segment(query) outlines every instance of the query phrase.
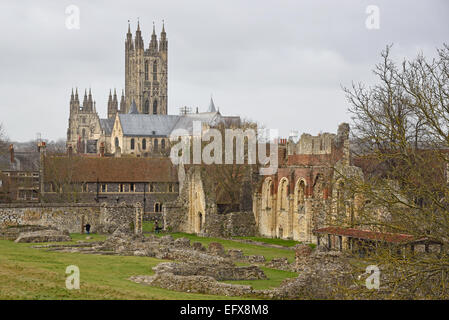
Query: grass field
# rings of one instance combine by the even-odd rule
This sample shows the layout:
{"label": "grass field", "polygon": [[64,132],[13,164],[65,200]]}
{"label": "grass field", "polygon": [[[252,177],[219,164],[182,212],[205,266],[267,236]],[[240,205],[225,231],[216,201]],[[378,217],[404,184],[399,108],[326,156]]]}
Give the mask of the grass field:
{"label": "grass field", "polygon": [[[225,297],[177,292],[142,285],[126,280],[133,275],[149,275],[153,274],[152,267],[163,261],[158,259],[148,257],[114,256],[54,252],[30,247],[37,244],[17,243],[6,240],[0,240],[0,299],[230,299]],[[268,259],[275,257],[287,257],[291,262],[294,258],[294,251],[290,250],[270,248],[228,240],[200,237],[188,234],[176,233],[172,237],[186,237],[192,241],[198,241],[206,245],[211,242],[221,242],[226,249],[241,249],[246,255],[253,254],[264,255]],[[230,283],[250,284],[256,289],[263,289],[278,286],[283,279],[298,276],[295,273],[263,268],[268,277],[268,280],[244,281],[226,281]],[[70,265],[77,265],[80,270],[80,290],[69,290],[65,289],[66,269]],[[86,235],[72,234],[73,244],[78,240],[85,240]],[[105,236],[94,234],[92,241],[104,240]]]}

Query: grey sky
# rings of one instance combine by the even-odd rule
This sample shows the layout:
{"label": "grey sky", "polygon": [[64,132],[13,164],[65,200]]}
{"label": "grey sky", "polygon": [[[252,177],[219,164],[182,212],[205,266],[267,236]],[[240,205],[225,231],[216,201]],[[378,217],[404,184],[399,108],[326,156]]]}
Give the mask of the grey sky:
{"label": "grey sky", "polygon": [[[414,56],[420,51],[433,56],[436,47],[449,42],[449,1],[442,0],[416,1],[354,1],[290,1],[208,0],[156,1],[4,1],[0,2],[0,27],[1,31],[0,52],[0,119],[11,139],[21,141],[33,139],[38,131],[47,139],[65,138],[69,113],[70,88],[77,86],[82,90],[91,87],[100,117],[105,117],[109,88],[124,89],[124,42],[128,18],[134,34],[139,16],[146,47],[155,21],[158,36],[164,18],[169,44],[169,114],[178,114],[180,107],[185,105],[205,111],[212,93],[216,105],[224,115],[237,115],[257,121],[270,128],[279,129],[282,136],[287,136],[291,130],[316,134],[321,131],[335,132],[339,123],[350,119],[346,111],[348,106],[340,86],[356,81],[370,82],[374,79],[370,70],[379,60],[380,51],[389,43],[395,43],[393,54],[398,58]],[[73,3],[80,8],[80,30],[67,30],[65,8]],[[367,5],[377,5],[380,10],[380,30],[368,30],[365,26]]]}

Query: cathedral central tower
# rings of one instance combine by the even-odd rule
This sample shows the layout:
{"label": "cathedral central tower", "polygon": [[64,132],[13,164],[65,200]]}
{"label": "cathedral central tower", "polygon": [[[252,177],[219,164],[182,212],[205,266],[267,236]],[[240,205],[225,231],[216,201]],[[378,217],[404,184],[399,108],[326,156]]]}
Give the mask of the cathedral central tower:
{"label": "cathedral central tower", "polygon": [[150,42],[148,48],[144,48],[144,42],[141,33],[139,21],[134,40],[129,25],[125,43],[125,101],[126,99],[125,111],[121,108],[120,112],[124,113],[128,113],[132,102],[135,101],[139,113],[144,114],[159,114],[166,115],[168,102],[167,88],[168,50],[168,43],[164,25],[163,25],[159,43],[155,31],[154,23]]}

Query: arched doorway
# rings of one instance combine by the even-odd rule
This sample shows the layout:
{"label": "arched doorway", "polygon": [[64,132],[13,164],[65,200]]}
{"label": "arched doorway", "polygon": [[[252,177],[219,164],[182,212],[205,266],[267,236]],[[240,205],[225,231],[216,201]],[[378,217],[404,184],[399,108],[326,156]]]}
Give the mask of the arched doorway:
{"label": "arched doorway", "polygon": [[198,232],[201,232],[202,231],[203,223],[203,214],[200,212],[198,212]]}
{"label": "arched doorway", "polygon": [[277,207],[275,224],[276,236],[281,238],[288,237],[288,232],[291,228],[290,227],[289,214],[290,210],[289,205],[289,180],[285,177],[280,180],[278,188],[277,199]]}

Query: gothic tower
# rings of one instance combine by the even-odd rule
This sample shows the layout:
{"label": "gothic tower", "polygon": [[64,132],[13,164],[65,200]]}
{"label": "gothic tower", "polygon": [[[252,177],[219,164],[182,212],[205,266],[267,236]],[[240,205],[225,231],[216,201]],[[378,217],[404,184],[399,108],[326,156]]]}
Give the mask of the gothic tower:
{"label": "gothic tower", "polygon": [[134,42],[129,23],[125,44],[125,108],[122,108],[122,103],[120,103],[120,112],[127,113],[134,99],[139,113],[144,114],[167,114],[168,97],[167,92],[168,43],[164,23],[163,25],[159,43],[156,34],[154,24],[149,47],[145,49],[140,27],[139,21],[137,27]]}
{"label": "gothic tower", "polygon": [[85,91],[82,105],[80,105],[80,101],[78,95],[78,88],[76,88],[75,95],[72,90],[70,101],[70,109],[69,124],[67,132],[67,148],[71,148],[72,152],[85,153],[88,151],[87,146],[88,140],[94,140],[99,138],[101,132],[99,116],[96,111],[96,104],[93,99],[91,89]]}
{"label": "gothic tower", "polygon": [[110,89],[110,91],[108,101],[108,118],[110,118],[115,117],[115,116],[118,111],[118,102],[117,98],[116,89],[114,89],[114,93],[113,97]]}

